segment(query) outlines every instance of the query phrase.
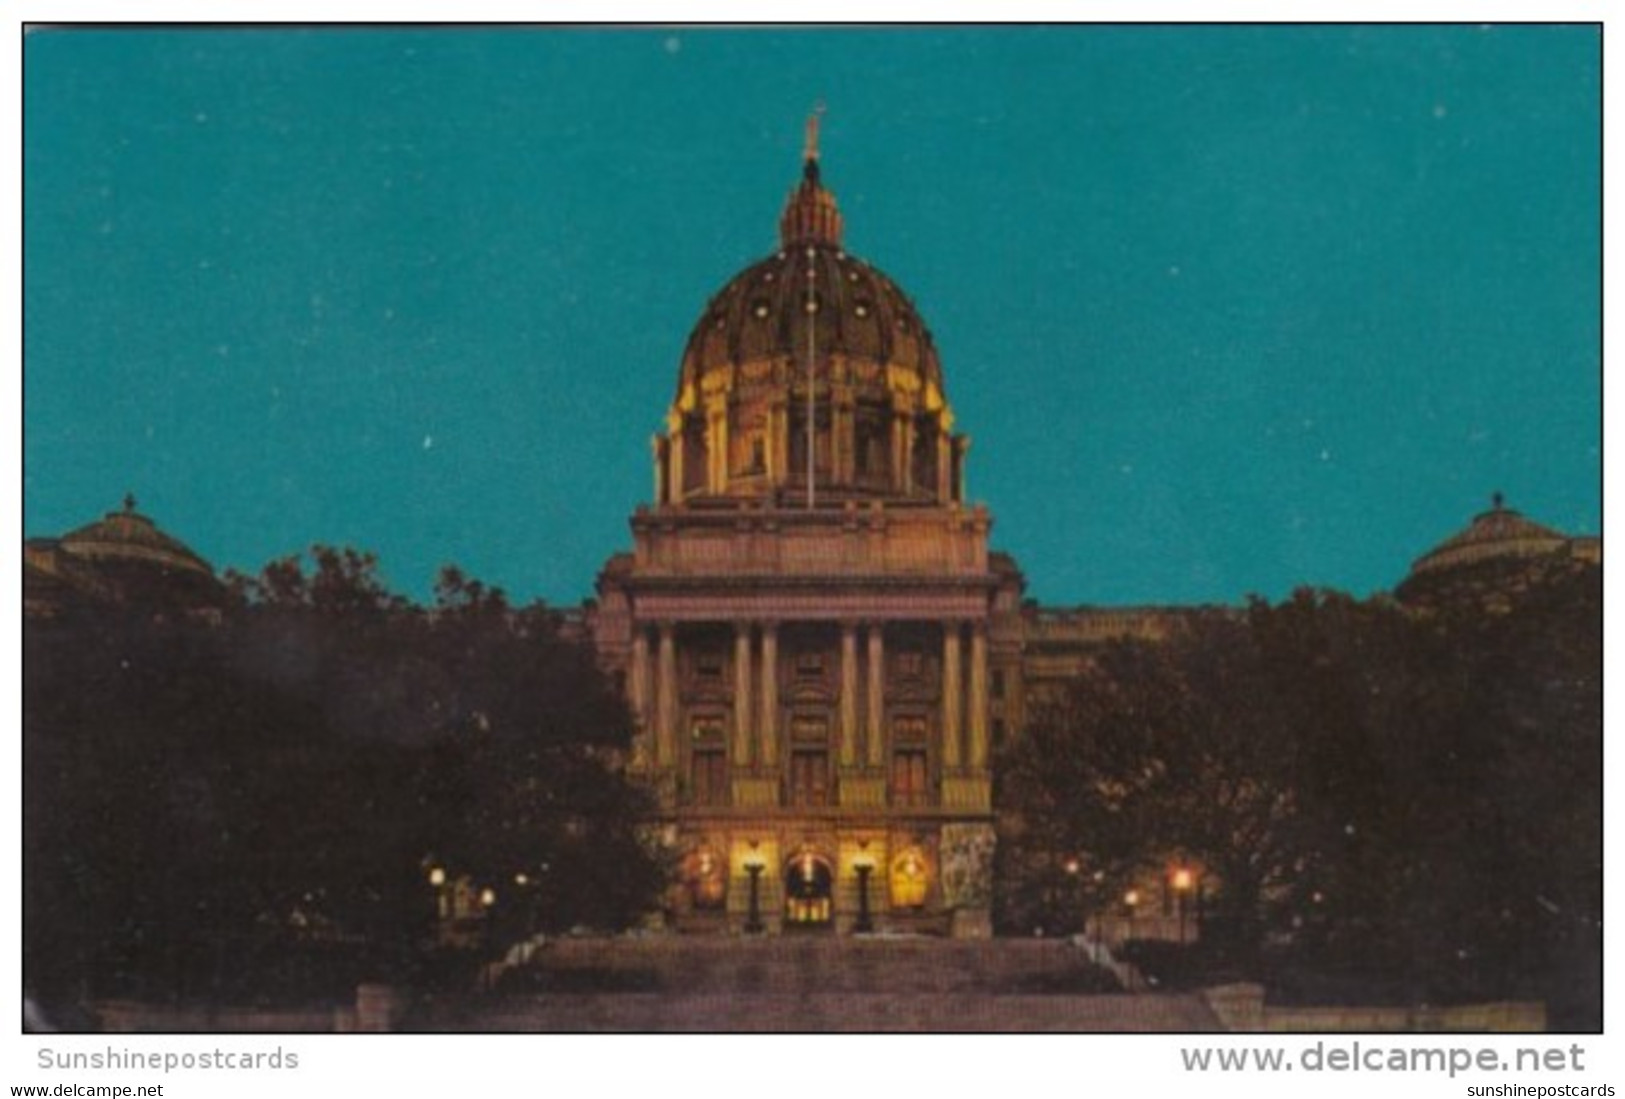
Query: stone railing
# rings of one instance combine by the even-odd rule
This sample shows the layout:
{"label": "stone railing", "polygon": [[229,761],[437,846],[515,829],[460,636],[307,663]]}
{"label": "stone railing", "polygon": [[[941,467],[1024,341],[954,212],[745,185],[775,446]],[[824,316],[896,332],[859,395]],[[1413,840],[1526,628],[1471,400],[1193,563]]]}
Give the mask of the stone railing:
{"label": "stone railing", "polygon": [[1508,1033],[1545,1032],[1547,1024],[1545,1006],[1539,1002],[1503,1001],[1443,1007],[1425,1006],[1268,1006],[1263,985],[1240,983],[1204,990],[1202,996],[1226,1030],[1245,1032],[1300,1033],[1383,1033],[1406,1032],[1435,1033],[1468,1032]]}

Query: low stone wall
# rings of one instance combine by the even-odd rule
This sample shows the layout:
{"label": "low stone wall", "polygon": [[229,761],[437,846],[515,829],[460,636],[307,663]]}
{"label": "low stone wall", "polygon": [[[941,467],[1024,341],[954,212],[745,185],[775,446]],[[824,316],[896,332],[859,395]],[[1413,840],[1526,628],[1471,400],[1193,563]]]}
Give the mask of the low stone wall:
{"label": "low stone wall", "polygon": [[315,1007],[283,1009],[152,1004],[121,1000],[96,1002],[88,1006],[99,1020],[101,1031],[109,1033],[322,1033],[349,1032],[357,1030],[355,1007]]}
{"label": "low stone wall", "polygon": [[1510,1033],[1544,1032],[1547,1028],[1545,1005],[1537,1002],[1505,1001],[1443,1007],[1421,1006],[1268,1006],[1263,985],[1235,984],[1204,991],[1203,999],[1226,1030],[1242,1032],[1302,1033],[1450,1033],[1455,1032]]}

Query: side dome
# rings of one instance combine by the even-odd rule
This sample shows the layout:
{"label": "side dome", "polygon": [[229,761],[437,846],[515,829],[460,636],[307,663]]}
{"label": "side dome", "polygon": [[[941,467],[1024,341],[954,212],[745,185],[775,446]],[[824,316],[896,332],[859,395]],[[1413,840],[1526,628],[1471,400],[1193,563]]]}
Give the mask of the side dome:
{"label": "side dome", "polygon": [[1408,575],[1394,590],[1399,601],[1415,606],[1468,605],[1497,614],[1509,610],[1521,591],[1578,570],[1601,565],[1601,542],[1596,537],[1573,537],[1528,519],[1505,505],[1501,494],[1495,493],[1490,510],[1478,514],[1465,529],[1448,538],[1415,561]]}
{"label": "side dome", "polygon": [[123,510],[108,513],[101,519],[67,533],[59,540],[63,549],[77,558],[113,565],[134,564],[153,566],[169,572],[202,574],[212,578],[214,574],[210,565],[183,543],[159,529],[152,520],[136,511],[134,497],[126,496]]}
{"label": "side dome", "polygon": [[123,508],[57,538],[37,538],[26,541],[24,579],[25,613],[31,617],[49,617],[78,610],[103,610],[115,604],[138,608],[160,615],[172,613],[214,615],[225,603],[226,591],[209,564],[182,542],[161,530],[150,518],[137,512],[133,497],[126,496]]}
{"label": "side dome", "polygon": [[1570,539],[1562,533],[1529,520],[1515,510],[1505,507],[1503,497],[1497,492],[1492,499],[1492,508],[1476,516],[1466,529],[1447,539],[1417,560],[1412,567],[1413,576],[1446,570],[1494,559],[1544,556],[1567,547]]}
{"label": "side dome", "polygon": [[812,506],[878,499],[939,506],[961,501],[965,438],[954,434],[940,362],[928,327],[910,298],[884,272],[844,250],[843,221],[833,195],[822,183],[815,116],[810,122],[802,178],[790,193],[779,224],[779,250],[747,267],[711,297],[686,342],[666,432],[655,440],[657,504],[668,505],[760,498]]}

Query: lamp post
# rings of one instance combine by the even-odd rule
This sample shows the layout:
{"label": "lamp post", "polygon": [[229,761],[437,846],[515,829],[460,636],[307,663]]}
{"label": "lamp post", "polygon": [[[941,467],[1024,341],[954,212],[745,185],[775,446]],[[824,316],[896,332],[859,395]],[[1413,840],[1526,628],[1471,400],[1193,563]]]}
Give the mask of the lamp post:
{"label": "lamp post", "polygon": [[745,933],[758,934],[765,930],[761,920],[760,901],[760,880],[764,867],[763,863],[754,857],[746,863],[745,868],[749,877],[749,895],[747,920],[744,926]]}
{"label": "lamp post", "polygon": [[[1070,895],[1068,907],[1082,916],[1082,908],[1079,898],[1077,884],[1078,877],[1081,867],[1079,860],[1075,857],[1070,857],[1063,863],[1063,869],[1068,878]],[[1087,933],[1087,918],[1084,918],[1084,925],[1083,930]]]}
{"label": "lamp post", "polygon": [[1188,867],[1178,866],[1171,873],[1170,882],[1176,895],[1179,925],[1179,942],[1182,947],[1186,945],[1187,909],[1188,897],[1194,883],[1194,875]]}
{"label": "lamp post", "polygon": [[871,916],[869,894],[869,881],[874,868],[872,862],[860,861],[853,866],[858,877],[859,899],[859,909],[857,919],[853,929],[855,933],[871,933],[874,929]]}
{"label": "lamp post", "polygon": [[427,880],[433,891],[434,915],[434,942],[436,946],[444,945],[448,918],[447,881],[446,869],[438,865],[432,865],[427,872]]}
{"label": "lamp post", "polygon": [[487,887],[481,890],[478,898],[481,908],[481,943],[480,956],[482,988],[489,992],[493,987],[496,971],[493,967],[492,952],[495,939],[493,926],[494,908],[497,898],[494,889]]}
{"label": "lamp post", "polygon": [[[1123,895],[1123,902],[1127,911],[1127,934],[1124,940],[1124,946],[1133,939],[1135,914],[1140,900],[1140,895],[1136,889],[1130,889]],[[1133,992],[1133,976],[1134,970],[1132,966],[1127,970],[1130,987],[1129,991]]]}

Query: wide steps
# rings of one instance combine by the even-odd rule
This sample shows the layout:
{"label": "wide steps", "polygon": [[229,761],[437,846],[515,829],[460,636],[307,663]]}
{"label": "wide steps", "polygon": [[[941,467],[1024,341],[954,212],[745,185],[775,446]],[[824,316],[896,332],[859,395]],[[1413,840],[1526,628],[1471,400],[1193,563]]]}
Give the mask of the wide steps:
{"label": "wide steps", "polygon": [[1086,952],[1066,941],[846,938],[792,935],[747,938],[666,936],[643,939],[565,939],[546,944],[527,967],[506,974],[493,995],[441,1004],[423,1003],[404,1024],[410,1029],[583,1032],[1100,1032],[1178,1032],[1219,1029],[1217,1021],[1199,997],[1122,994],[1091,963]]}
{"label": "wide steps", "polygon": [[659,991],[671,993],[899,993],[942,994],[962,992],[1108,991],[1085,952],[1064,941],[976,941],[811,937],[787,935],[768,938],[654,938],[642,940],[557,940],[539,951],[524,980],[511,986],[528,991]]}
{"label": "wide steps", "polygon": [[569,994],[501,997],[481,1005],[466,1005],[456,1010],[419,1012],[405,1022],[406,1028],[432,1031],[690,1033],[737,1032],[827,1033],[923,1032],[1012,1033],[1043,1032],[1192,1032],[1220,1030],[1218,1022],[1198,997],[1177,995],[1128,996],[1004,995],[968,996],[909,993],[816,993],[670,995],[657,993]]}

